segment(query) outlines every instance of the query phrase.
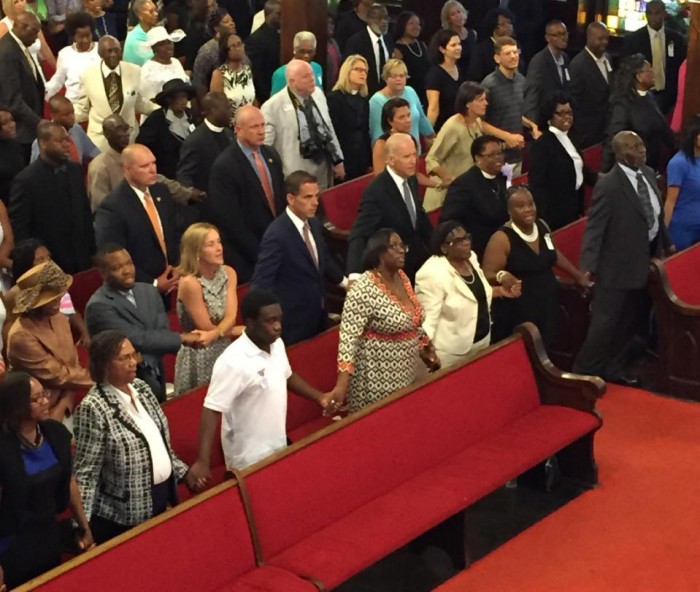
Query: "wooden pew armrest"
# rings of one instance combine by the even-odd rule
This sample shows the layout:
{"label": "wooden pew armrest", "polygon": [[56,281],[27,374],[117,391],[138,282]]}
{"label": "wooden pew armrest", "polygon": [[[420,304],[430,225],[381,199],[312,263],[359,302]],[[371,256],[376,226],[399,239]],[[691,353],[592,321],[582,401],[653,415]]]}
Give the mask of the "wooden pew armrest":
{"label": "wooden pew armrest", "polygon": [[339,229],[331,222],[327,220],[324,220],[323,225],[324,231],[330,239],[338,240],[347,242],[350,234],[348,230]]}
{"label": "wooden pew armrest", "polygon": [[688,317],[700,317],[700,306],[688,303],[680,299],[676,294],[671,286],[664,267],[663,261],[657,258],[652,258],[651,263],[649,281],[649,289],[655,304],[659,306],[667,307],[671,312]]}
{"label": "wooden pew armrest", "polygon": [[541,402],[545,405],[560,405],[594,413],[597,399],[604,394],[606,387],[605,382],[599,377],[579,375],[562,371],[553,364],[546,353],[539,331],[532,323],[525,323],[518,326],[516,330],[523,338],[532,366],[538,386]]}

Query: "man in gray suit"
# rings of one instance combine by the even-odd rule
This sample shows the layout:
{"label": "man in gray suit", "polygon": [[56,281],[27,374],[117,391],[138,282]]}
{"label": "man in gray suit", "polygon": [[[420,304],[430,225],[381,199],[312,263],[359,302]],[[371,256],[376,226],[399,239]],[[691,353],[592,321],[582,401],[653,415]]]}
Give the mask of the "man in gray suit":
{"label": "man in gray suit", "polygon": [[674,250],[669,240],[664,220],[663,203],[656,183],[654,170],[645,165],[646,149],[640,137],[632,131],[621,131],[611,140],[617,164],[595,186],[593,202],[589,212],[584,234],[579,268],[595,276],[591,320],[586,339],[574,364],[574,371],[581,374],[598,375],[609,381],[633,385],[637,381],[624,373],[632,338],[648,324],[649,304],[646,292],[651,257],[660,257]]}
{"label": "man in gray suit", "polygon": [[149,385],[160,401],[165,400],[165,380],[161,356],[167,353],[175,353],[184,345],[195,347],[199,344],[201,336],[199,331],[181,334],[174,331],[170,328],[160,293],[153,285],[135,281],[135,268],[129,252],[120,245],[107,244],[100,247],[95,260],[104,282],[87,303],[85,314],[85,320],[91,336],[108,329],[115,329],[124,332],[143,359],[138,365],[137,376]]}

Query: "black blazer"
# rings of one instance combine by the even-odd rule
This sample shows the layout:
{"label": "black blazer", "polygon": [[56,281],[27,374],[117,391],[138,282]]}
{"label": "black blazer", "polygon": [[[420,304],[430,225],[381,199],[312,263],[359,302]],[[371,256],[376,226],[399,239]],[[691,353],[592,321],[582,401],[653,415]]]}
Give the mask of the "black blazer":
{"label": "black blazer", "polygon": [[385,170],[373,180],[364,191],[358,210],[358,214],[353,224],[349,238],[347,261],[347,273],[359,273],[363,272],[362,259],[367,240],[378,230],[384,228],[393,228],[409,248],[405,260],[404,271],[412,282],[417,271],[429,256],[427,246],[430,241],[433,227],[418,197],[418,185],[415,176],[408,179],[413,197],[417,216],[415,229],[411,223],[410,216],[402,195],[389,173]]}
{"label": "black blazer", "polygon": [[[55,262],[67,273],[72,274],[92,267],[92,257],[95,252],[95,237],[89,200],[86,190],[82,165],[67,160],[57,169],[40,157],[13,178],[8,211],[16,242],[33,237],[42,240],[50,251]],[[54,190],[61,175],[60,184],[67,187],[64,193]]]}
{"label": "black blazer", "polygon": [[603,141],[609,104],[610,84],[614,73],[608,71],[608,79],[606,80],[590,53],[584,48],[570,61],[569,70],[572,78],[570,90],[574,104],[574,124],[571,132],[581,146],[585,148]]}
{"label": "black blazer", "polygon": [[167,263],[159,242],[158,238],[144,207],[136,194],[126,180],[122,180],[116,187],[103,201],[95,212],[95,231],[98,246],[109,243],[114,243],[122,246],[130,253],[136,269],[136,281],[151,283],[165,271],[166,263],[176,265],[179,258],[179,247],[175,235],[173,219],[174,206],[170,192],[164,184],[157,183],[148,188],[158,211],[164,235],[168,257]]}
{"label": "black blazer", "polygon": [[328,94],[327,101],[331,120],[343,153],[348,156],[345,161],[346,180],[350,180],[366,174],[371,166],[371,156],[372,152],[369,131],[369,102],[367,97],[363,97],[358,94],[353,95],[336,89]]}
{"label": "black blazer", "polygon": [[486,179],[481,170],[475,165],[466,172],[456,178],[450,185],[447,192],[439,221],[458,220],[466,231],[472,235],[472,249],[477,255],[481,259],[489,239],[509,218],[506,204],[506,178],[498,174],[494,180]]}
{"label": "black blazer", "polygon": [[335,38],[341,51],[344,52],[345,46],[349,38],[360,31],[366,28],[366,22],[359,18],[355,10],[352,9],[344,12],[338,11],[339,16],[338,16],[335,34]]}
{"label": "black blazer", "polygon": [[208,191],[210,169],[217,157],[230,145],[234,138],[232,130],[226,128],[221,132],[215,132],[209,129],[206,123],[202,123],[182,144],[180,151],[180,157],[177,169],[176,180],[186,187],[194,187],[203,191]]}
{"label": "black blazer", "polygon": [[584,184],[577,190],[575,189],[576,173],[573,161],[552,131],[545,130],[540,138],[530,146],[530,155],[529,186],[537,205],[537,217],[548,223],[551,229],[555,230],[575,221],[583,214],[584,204],[584,187],[586,183],[594,185],[598,176],[584,166],[583,173]]}
{"label": "black blazer", "polygon": [[[166,109],[160,108],[151,113],[141,125],[139,133],[136,139],[136,143],[144,144],[151,150],[156,158],[158,172],[171,180],[176,177],[181,148],[185,141],[171,132],[169,128],[169,123],[166,118]],[[186,118],[192,123],[192,116],[188,109]]]}
{"label": "black blazer", "polygon": [[[261,241],[266,230],[275,217],[269,206],[260,180],[252,164],[241,149],[238,142],[234,141],[217,157],[211,168],[208,197],[205,203],[205,217],[219,228],[224,248],[225,261],[235,269],[238,275],[239,283],[244,283],[250,280],[257,260]],[[272,147],[262,146],[260,150],[269,170],[275,201],[276,213],[280,214],[286,207],[286,195],[282,162],[277,152]]]}
{"label": "black blazer", "polygon": [[[366,27],[361,30],[350,37],[347,41],[343,50],[343,59],[346,59],[349,55],[358,54],[363,56],[367,60],[369,72],[367,78],[368,91],[370,97],[376,92],[385,86],[385,82],[377,74],[377,62],[375,58],[374,47],[371,39]],[[393,42],[388,35],[384,35],[383,40],[387,50],[387,61],[391,58],[393,50]]]}
{"label": "black blazer", "polygon": [[537,123],[540,119],[540,108],[547,98],[558,91],[568,91],[570,84],[570,73],[568,69],[569,59],[566,53],[562,52],[564,63],[562,78],[560,78],[557,65],[548,47],[546,47],[534,55],[528,66],[524,96],[524,115]]}
{"label": "black blazer", "polygon": [[[667,114],[675,105],[677,97],[679,68],[686,58],[687,50],[685,40],[680,33],[665,27],[664,30],[666,46],[665,77],[665,89],[659,98],[660,109]],[[651,41],[646,26],[625,36],[623,44],[623,54],[627,56],[638,53],[643,54],[648,62],[652,63],[652,56]],[[672,44],[673,48],[673,56],[669,56],[669,48]]]}
{"label": "black blazer", "polygon": [[[0,486],[2,490],[0,501],[0,538],[17,534],[26,527],[31,525],[33,514],[28,493],[28,479],[20,451],[20,441],[16,434],[2,434],[0,438]],[[60,469],[60,479],[53,502],[57,513],[61,512],[67,507],[70,494],[70,483],[72,472],[71,435],[61,423],[54,420],[40,422],[41,430],[55,453]],[[51,502],[46,501],[44,507]]]}
{"label": "black blazer", "polygon": [[661,112],[655,100],[651,94],[641,96],[635,93],[612,98],[610,102],[609,116],[606,130],[600,172],[607,172],[614,165],[614,156],[611,145],[612,139],[618,131],[631,130],[638,134],[645,143],[647,154],[647,164],[655,170],[659,170],[662,144],[665,144],[668,149],[674,151],[676,147],[676,135],[670,128],[665,117]]}
{"label": "black blazer", "polygon": [[[596,184],[592,205],[589,211],[583,238],[579,268],[595,274],[596,283],[604,288],[625,290],[645,288],[648,279],[650,259],[650,244],[648,238],[648,226],[640,199],[623,170],[617,164]],[[661,257],[670,245],[664,220],[663,201],[657,188],[654,171],[645,165],[642,170],[653,190],[660,205],[658,221],[659,231],[653,245],[654,251],[651,256]]]}
{"label": "black blazer", "polygon": [[21,145],[14,139],[0,139],[0,198],[6,206],[9,204],[11,186],[15,176],[23,170],[27,164],[24,157],[24,151]]}
{"label": "black blazer", "polygon": [[270,290],[278,296],[284,315],[282,326],[283,340],[288,345],[314,336],[325,328],[324,289],[324,278],[335,284],[341,283],[343,276],[342,271],[332,258],[324,241],[321,221],[316,218],[308,219],[319,259],[319,267],[317,268],[302,237],[286,211],[270,224],[263,237],[260,247],[260,251],[251,283],[254,288],[262,288]]}
{"label": "black blazer", "polygon": [[16,124],[16,140],[22,144],[31,144],[37,136],[37,125],[43,116],[44,86],[39,70],[41,66],[35,62],[37,73],[36,80],[22,50],[10,34],[6,34],[0,40],[0,102],[12,111]]}
{"label": "black blazer", "polygon": [[494,43],[490,37],[477,43],[472,52],[467,71],[467,80],[481,82],[486,76],[494,71],[497,65],[494,59]]}
{"label": "black blazer", "polygon": [[280,31],[265,23],[246,39],[245,44],[246,52],[250,60],[253,74],[253,79],[257,100],[261,105],[270,97],[272,76],[274,72],[280,65]]}

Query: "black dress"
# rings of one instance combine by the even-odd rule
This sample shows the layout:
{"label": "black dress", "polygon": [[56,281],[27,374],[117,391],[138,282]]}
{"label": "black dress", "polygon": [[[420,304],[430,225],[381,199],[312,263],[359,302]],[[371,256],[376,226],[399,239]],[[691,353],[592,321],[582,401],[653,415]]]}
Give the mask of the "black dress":
{"label": "black dress", "polygon": [[461,71],[467,71],[473,50],[476,45],[477,39],[476,31],[472,29],[467,29],[467,36],[461,40],[462,52],[457,64]]}
{"label": "black dress", "polygon": [[394,48],[399,51],[406,66],[408,73],[407,84],[415,90],[424,108],[427,109],[427,99],[425,89],[425,78],[430,66],[427,46],[422,42],[418,40],[410,44],[395,43]]}
{"label": "black dress", "polygon": [[550,344],[554,335],[558,305],[557,282],[552,269],[557,259],[556,250],[548,247],[547,240],[549,233],[544,224],[538,220],[537,224],[539,232],[539,252],[537,253],[510,227],[504,226],[500,229],[508,237],[510,244],[510,252],[504,269],[522,281],[522,295],[517,298],[509,298],[493,299],[492,312],[494,324],[492,343],[509,336],[518,324],[528,321],[533,322],[540,330],[545,346]]}
{"label": "black dress", "polygon": [[458,90],[464,79],[462,72],[458,65],[458,76],[456,80],[443,68],[438,65],[433,65],[427,73],[425,84],[426,90],[435,90],[440,93],[439,100],[439,113],[434,128],[437,133],[445,121],[455,113],[455,102]]}
{"label": "black dress", "polygon": [[366,174],[371,166],[372,158],[372,152],[369,131],[369,102],[367,97],[363,97],[359,94],[353,94],[335,90],[328,94],[327,99],[330,117],[344,157],[346,180],[350,180]]}

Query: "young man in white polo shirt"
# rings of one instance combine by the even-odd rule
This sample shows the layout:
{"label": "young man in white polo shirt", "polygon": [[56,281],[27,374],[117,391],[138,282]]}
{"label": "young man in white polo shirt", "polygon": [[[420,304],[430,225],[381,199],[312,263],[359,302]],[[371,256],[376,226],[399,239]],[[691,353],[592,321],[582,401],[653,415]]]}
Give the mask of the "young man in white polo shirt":
{"label": "young man in white polo shirt", "polygon": [[224,351],[215,363],[209,388],[205,399],[200,422],[200,444],[198,458],[190,470],[190,482],[197,490],[205,486],[210,476],[210,451],[218,419],[222,415],[221,440],[227,467],[242,469],[287,446],[286,427],[287,389],[319,403],[326,413],[335,412],[336,406],[329,393],[321,393],[292,371],[281,336],[282,324],[282,311],[277,299],[272,293],[262,290],[252,290],[242,301],[241,309],[246,328],[244,333]]}

